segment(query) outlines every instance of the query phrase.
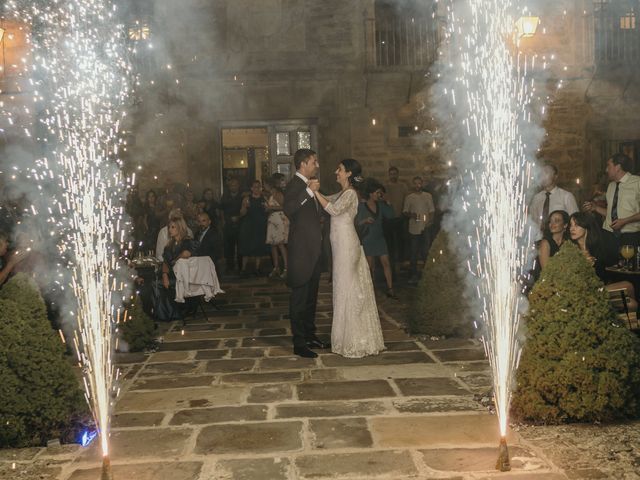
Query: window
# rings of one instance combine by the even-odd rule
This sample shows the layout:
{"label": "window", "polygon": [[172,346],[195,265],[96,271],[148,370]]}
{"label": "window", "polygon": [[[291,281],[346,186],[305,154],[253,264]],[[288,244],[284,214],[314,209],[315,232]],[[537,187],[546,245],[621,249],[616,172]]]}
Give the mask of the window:
{"label": "window", "polygon": [[375,0],[375,18],[369,20],[367,27],[367,48],[371,50],[367,56],[373,67],[421,67],[428,68],[436,58],[439,41],[439,30],[437,12],[437,2],[433,0]]}
{"label": "window", "polygon": [[594,24],[595,42],[594,46],[595,60],[598,65],[637,66],[640,59],[640,30],[637,26],[636,18],[640,10],[640,0],[595,0],[594,5]]}

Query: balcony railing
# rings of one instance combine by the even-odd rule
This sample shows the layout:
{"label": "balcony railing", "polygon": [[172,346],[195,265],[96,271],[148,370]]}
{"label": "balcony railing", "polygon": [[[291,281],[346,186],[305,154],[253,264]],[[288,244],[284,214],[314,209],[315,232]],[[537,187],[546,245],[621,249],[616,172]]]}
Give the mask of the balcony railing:
{"label": "balcony railing", "polygon": [[381,19],[366,19],[366,33],[367,67],[375,69],[428,69],[437,57],[438,48],[440,39],[440,27],[437,17],[417,17],[419,18]]}

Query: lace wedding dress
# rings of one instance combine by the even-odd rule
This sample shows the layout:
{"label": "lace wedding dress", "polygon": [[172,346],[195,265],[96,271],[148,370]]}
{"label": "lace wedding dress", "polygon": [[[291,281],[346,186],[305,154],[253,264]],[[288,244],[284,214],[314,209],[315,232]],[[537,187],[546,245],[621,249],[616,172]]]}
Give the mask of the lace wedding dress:
{"label": "lace wedding dress", "polygon": [[385,349],[370,271],[364,253],[354,226],[354,220],[358,206],[358,198],[354,189],[349,189],[330,201],[325,210],[331,215],[331,226],[330,235],[333,263],[333,319],[331,339],[332,351],[345,357],[356,358],[376,354]]}

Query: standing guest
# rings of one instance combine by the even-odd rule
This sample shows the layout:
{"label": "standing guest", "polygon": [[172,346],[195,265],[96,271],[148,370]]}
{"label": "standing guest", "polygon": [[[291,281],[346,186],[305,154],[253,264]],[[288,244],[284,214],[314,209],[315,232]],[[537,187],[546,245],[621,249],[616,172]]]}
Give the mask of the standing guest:
{"label": "standing guest", "polygon": [[185,220],[188,226],[193,230],[197,229],[198,226],[197,221],[197,207],[195,201],[195,196],[192,190],[189,187],[184,193],[183,212]]}
{"label": "standing guest", "polygon": [[557,186],[558,170],[556,166],[550,163],[543,165],[542,171],[541,182],[542,190],[535,195],[532,200],[529,209],[531,217],[536,224],[540,226],[542,232],[548,224],[550,212],[561,210],[566,212],[570,215],[578,211],[577,203],[573,194]]}
{"label": "standing guest", "polygon": [[241,267],[241,256],[238,245],[240,214],[242,203],[242,196],[240,189],[239,181],[235,178],[230,178],[227,184],[227,188],[222,195],[220,207],[222,211],[224,223],[223,232],[224,254],[226,262],[226,272],[231,272]]}
{"label": "standing guest", "polygon": [[585,202],[584,209],[589,212],[596,212],[605,217],[603,228],[606,242],[610,244],[617,250],[623,245],[633,245],[636,249],[640,244],[640,177],[629,173],[632,167],[632,160],[626,155],[622,153],[617,153],[607,160],[606,172],[610,182],[606,192],[607,205],[606,209],[592,202]]}
{"label": "standing guest", "polygon": [[[169,229],[168,227],[170,222],[177,222],[180,220],[185,220],[180,209],[174,209],[169,212],[167,220],[167,225],[160,229],[157,239],[156,244],[156,258],[162,262],[165,247],[168,245],[170,238]],[[189,238],[193,238],[193,234],[191,229],[188,226],[186,227]]]}
{"label": "standing guest", "polygon": [[164,190],[158,199],[157,204],[157,213],[160,218],[165,218],[172,209],[182,209],[184,200],[183,196],[178,192],[178,184],[170,179],[166,179]]}
{"label": "standing guest", "polygon": [[383,269],[387,287],[386,295],[391,298],[397,298],[393,290],[393,283],[391,266],[383,230],[383,222],[387,219],[395,218],[393,208],[381,199],[384,193],[384,187],[376,180],[370,179],[365,182],[364,189],[365,201],[359,203],[355,221],[361,233],[360,238],[373,280],[375,271],[375,259],[379,258]]}
{"label": "standing guest", "polygon": [[404,249],[406,234],[406,219],[403,215],[404,200],[409,192],[407,185],[403,182],[399,182],[399,171],[397,167],[391,166],[388,171],[388,181],[384,186],[386,193],[385,198],[392,208],[394,213],[394,218],[388,220],[385,224],[388,234],[391,264],[394,270],[396,264],[404,260]]}
{"label": "standing guest", "polygon": [[[273,264],[273,270],[269,276],[271,277],[280,276],[286,279],[287,269],[287,249],[286,245],[289,233],[289,221],[283,211],[284,193],[280,187],[281,183],[279,178],[274,175],[266,182],[269,186],[270,195],[267,201],[267,210],[269,213],[267,225],[266,242],[271,248],[271,253]],[[284,268],[280,273],[279,260],[280,255],[282,255]]]}
{"label": "standing guest", "polygon": [[435,209],[431,194],[423,191],[423,180],[419,175],[413,178],[413,192],[408,195],[405,200],[403,210],[403,214],[410,219],[408,229],[410,241],[410,284],[417,284],[419,277],[417,270],[418,255],[424,261],[428,252],[428,248],[430,241],[428,227],[433,220]]}
{"label": "standing guest", "polygon": [[212,223],[208,213],[205,210],[197,215],[197,220],[199,228],[199,232],[196,238],[196,249],[195,256],[209,256],[214,263],[216,263],[218,250],[217,245],[217,236],[214,225]]}
{"label": "standing guest", "polygon": [[158,234],[163,222],[163,220],[157,216],[157,197],[154,190],[148,190],[145,196],[145,200],[143,205],[145,230],[144,249],[147,250],[151,250],[155,244]]}
{"label": "standing guest", "polygon": [[266,245],[267,221],[267,205],[263,193],[262,184],[260,180],[255,180],[251,186],[251,193],[243,198],[240,213],[241,220],[239,234],[239,250],[242,257],[242,268],[241,275],[247,276],[247,265],[250,259],[255,259],[255,273],[259,275],[261,258],[269,254]]}
{"label": "standing guest", "polygon": [[217,218],[218,220],[220,206],[218,202],[216,201],[213,190],[210,188],[206,188],[202,194],[202,201],[204,202],[203,209],[208,213],[209,217],[214,224],[217,225]]}

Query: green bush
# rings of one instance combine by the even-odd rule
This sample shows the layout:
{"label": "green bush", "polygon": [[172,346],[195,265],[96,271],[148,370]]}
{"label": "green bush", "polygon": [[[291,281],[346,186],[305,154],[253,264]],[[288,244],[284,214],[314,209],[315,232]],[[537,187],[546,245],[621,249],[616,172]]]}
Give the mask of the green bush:
{"label": "green bush", "polygon": [[144,312],[141,299],[138,297],[133,304],[129,308],[127,321],[120,325],[123,340],[127,343],[130,352],[141,351],[155,347],[156,343],[155,337],[156,325],[152,318]]}
{"label": "green bush", "polygon": [[409,316],[409,327],[412,333],[439,336],[469,338],[473,336],[474,329],[469,306],[463,297],[464,285],[463,279],[458,272],[459,260],[450,246],[450,238],[446,231],[441,230],[434,240],[419,284],[416,293],[413,307]]}
{"label": "green bush", "polygon": [[559,253],[552,257],[530,295],[529,312],[525,319],[527,336],[516,377],[516,385],[511,410],[518,419],[543,423],[554,423],[580,421],[603,421],[634,416],[639,413],[640,389],[640,341],[618,321],[609,303],[609,295],[589,263],[575,245],[566,241]]}
{"label": "green bush", "polygon": [[22,447],[42,444],[51,438],[59,438],[73,415],[86,410],[86,404],[77,379],[70,363],[65,356],[65,349],[58,335],[50,326],[44,302],[35,285],[26,275],[20,274],[12,278],[0,291],[0,426],[0,447]]}

